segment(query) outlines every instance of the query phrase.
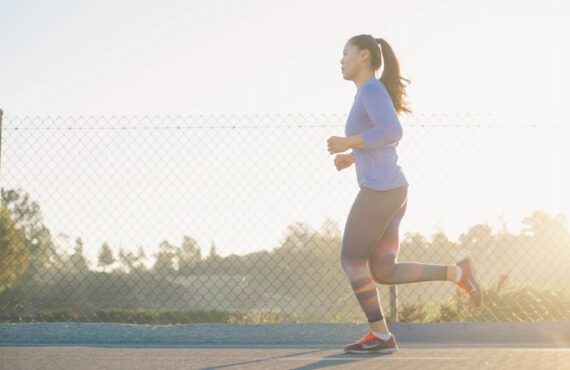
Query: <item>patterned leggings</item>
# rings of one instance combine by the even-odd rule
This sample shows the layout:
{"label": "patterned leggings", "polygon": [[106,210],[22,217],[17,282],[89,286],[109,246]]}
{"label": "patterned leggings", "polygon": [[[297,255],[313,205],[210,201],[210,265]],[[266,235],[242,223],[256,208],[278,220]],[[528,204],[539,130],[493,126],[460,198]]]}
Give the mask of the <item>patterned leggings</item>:
{"label": "patterned leggings", "polygon": [[341,264],[350,282],[355,295],[369,322],[381,321],[383,317],[375,282],[386,284],[399,284],[426,281],[446,280],[447,266],[430,264],[414,263],[398,263],[397,258],[399,247],[399,224],[405,213],[407,202],[408,186],[381,191],[373,190],[365,187],[361,187],[348,216],[343,236],[341,251]]}

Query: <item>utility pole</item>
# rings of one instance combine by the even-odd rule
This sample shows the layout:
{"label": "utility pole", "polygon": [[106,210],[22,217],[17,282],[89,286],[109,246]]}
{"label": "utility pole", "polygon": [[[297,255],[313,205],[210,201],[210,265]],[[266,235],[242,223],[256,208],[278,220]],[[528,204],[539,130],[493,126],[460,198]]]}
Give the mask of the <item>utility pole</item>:
{"label": "utility pole", "polygon": [[2,209],[2,195],[1,197],[2,191],[2,179],[1,174],[2,164],[1,160],[2,154],[2,120],[3,112],[0,108],[0,209]]}
{"label": "utility pole", "polygon": [[390,302],[391,322],[397,322],[399,321],[398,308],[398,291],[397,286],[393,285],[390,285],[389,290]]}

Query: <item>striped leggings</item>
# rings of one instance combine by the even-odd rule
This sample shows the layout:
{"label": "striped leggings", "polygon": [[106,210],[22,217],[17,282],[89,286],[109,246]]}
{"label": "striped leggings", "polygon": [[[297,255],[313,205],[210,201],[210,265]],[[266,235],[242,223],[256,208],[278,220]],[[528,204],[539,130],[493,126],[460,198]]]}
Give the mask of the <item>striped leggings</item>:
{"label": "striped leggings", "polygon": [[447,266],[430,264],[414,263],[398,263],[397,258],[399,247],[399,224],[405,213],[407,204],[408,186],[381,191],[361,187],[348,216],[342,240],[341,255],[341,264],[349,280],[355,295],[369,322],[384,320],[376,287],[376,283],[387,284],[399,284],[426,281],[446,280]]}

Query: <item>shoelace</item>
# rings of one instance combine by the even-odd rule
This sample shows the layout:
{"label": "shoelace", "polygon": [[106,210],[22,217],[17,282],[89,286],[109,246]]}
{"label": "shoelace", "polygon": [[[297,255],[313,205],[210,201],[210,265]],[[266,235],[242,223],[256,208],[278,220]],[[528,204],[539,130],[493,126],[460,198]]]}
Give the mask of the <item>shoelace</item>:
{"label": "shoelace", "polygon": [[375,337],[372,332],[369,332],[360,339],[355,343],[360,344],[361,344],[366,342],[375,338]]}

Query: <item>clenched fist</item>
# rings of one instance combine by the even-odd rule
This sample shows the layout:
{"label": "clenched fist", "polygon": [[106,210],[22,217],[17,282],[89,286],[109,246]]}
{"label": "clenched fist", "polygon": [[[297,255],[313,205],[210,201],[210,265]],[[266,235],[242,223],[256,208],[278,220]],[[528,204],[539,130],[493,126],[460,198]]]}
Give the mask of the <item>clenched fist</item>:
{"label": "clenched fist", "polygon": [[348,138],[344,137],[332,136],[327,141],[328,146],[328,150],[330,154],[340,153],[350,149],[350,144]]}
{"label": "clenched fist", "polygon": [[340,154],[335,157],[334,162],[335,165],[338,171],[339,171],[346,168],[351,166],[355,161],[353,154]]}

